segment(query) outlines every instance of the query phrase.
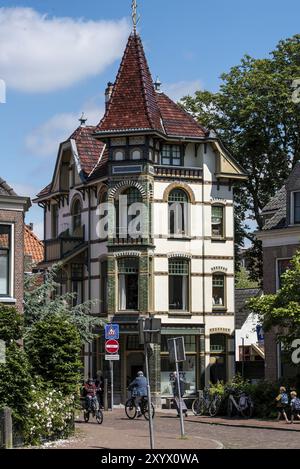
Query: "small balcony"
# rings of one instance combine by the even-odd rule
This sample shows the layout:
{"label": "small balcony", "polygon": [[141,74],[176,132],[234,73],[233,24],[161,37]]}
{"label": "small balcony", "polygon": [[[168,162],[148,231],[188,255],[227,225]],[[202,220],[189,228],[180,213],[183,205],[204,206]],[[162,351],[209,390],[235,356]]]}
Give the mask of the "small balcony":
{"label": "small balcony", "polygon": [[122,246],[151,245],[153,244],[153,239],[151,238],[141,238],[143,237],[134,238],[128,235],[129,236],[123,237],[118,237],[110,238],[109,240],[109,244],[112,245],[118,246]]}
{"label": "small balcony", "polygon": [[55,239],[45,241],[45,261],[48,262],[58,261],[62,260],[78,248],[83,247],[85,244],[84,237],[63,237]]}
{"label": "small balcony", "polygon": [[154,169],[155,175],[161,177],[170,178],[174,178],[174,177],[178,178],[191,179],[202,179],[202,169],[171,166],[155,166]]}

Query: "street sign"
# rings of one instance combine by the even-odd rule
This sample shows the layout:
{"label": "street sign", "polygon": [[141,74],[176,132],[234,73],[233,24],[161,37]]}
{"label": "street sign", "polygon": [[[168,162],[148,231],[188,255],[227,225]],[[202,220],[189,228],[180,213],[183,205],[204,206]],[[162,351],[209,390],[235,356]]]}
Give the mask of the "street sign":
{"label": "street sign", "polygon": [[146,344],[160,344],[161,342],[161,319],[151,318],[147,318],[145,319],[140,319],[139,322],[139,342],[142,346],[146,341]]}
{"label": "street sign", "polygon": [[264,342],[264,332],[262,326],[258,324],[256,327],[257,336],[257,340],[259,344],[260,343]]}
{"label": "street sign", "polygon": [[105,356],[105,360],[108,361],[119,361],[120,359],[120,355],[118,354],[106,354]]}
{"label": "street sign", "polygon": [[105,325],[105,339],[108,340],[112,339],[117,340],[119,339],[119,324],[109,324]]}
{"label": "street sign", "polygon": [[[169,361],[174,363],[175,362],[182,362],[186,361],[184,338],[182,337],[176,337],[178,338],[168,339],[168,341]],[[175,348],[176,346],[176,350],[175,352]]]}
{"label": "street sign", "polygon": [[117,354],[119,350],[119,343],[117,340],[111,339],[112,340],[107,340],[105,344],[105,350],[107,354]]}

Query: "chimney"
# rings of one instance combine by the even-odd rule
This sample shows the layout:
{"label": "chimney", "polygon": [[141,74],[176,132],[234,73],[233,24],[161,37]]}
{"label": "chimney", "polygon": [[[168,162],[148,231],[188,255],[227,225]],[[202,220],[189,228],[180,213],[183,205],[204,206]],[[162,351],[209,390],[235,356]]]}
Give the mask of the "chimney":
{"label": "chimney", "polygon": [[29,230],[32,231],[33,231],[34,225],[33,223],[30,223],[27,225]]}
{"label": "chimney", "polygon": [[114,86],[114,84],[110,82],[108,82],[107,87],[105,91],[105,98],[106,110],[107,108],[111,98]]}
{"label": "chimney", "polygon": [[162,84],[159,78],[160,77],[157,77],[154,83],[154,87],[156,92],[161,93],[161,86]]}

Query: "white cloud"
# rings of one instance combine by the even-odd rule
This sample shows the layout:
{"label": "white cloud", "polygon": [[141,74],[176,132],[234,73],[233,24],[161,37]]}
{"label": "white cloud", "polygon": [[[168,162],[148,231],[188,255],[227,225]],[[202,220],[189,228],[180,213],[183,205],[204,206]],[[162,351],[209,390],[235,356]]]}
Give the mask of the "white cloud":
{"label": "white cloud", "polygon": [[162,86],[162,91],[166,93],[169,97],[175,101],[178,101],[185,96],[189,95],[193,95],[196,91],[198,91],[203,88],[200,80],[195,80],[193,81],[182,81],[174,83],[164,84]]}
{"label": "white cloud", "polygon": [[35,197],[40,188],[30,184],[16,183],[13,182],[9,185],[13,188],[17,195],[31,198]]}
{"label": "white cloud", "polygon": [[125,42],[129,32],[129,25],[125,19],[117,21],[91,21],[80,19],[49,17],[41,14],[30,8],[0,8],[0,64],[1,78],[5,80],[8,87],[25,92],[47,92],[67,87],[83,79],[100,73],[122,55]]}
{"label": "white cloud", "polygon": [[[78,111],[77,113],[61,113],[55,115],[32,131],[27,137],[25,143],[27,151],[32,155],[42,157],[55,156],[58,150],[59,144],[67,139],[79,125],[78,120],[82,112]],[[104,112],[102,107],[92,101],[81,107],[88,119],[87,125],[97,125],[102,117]]]}

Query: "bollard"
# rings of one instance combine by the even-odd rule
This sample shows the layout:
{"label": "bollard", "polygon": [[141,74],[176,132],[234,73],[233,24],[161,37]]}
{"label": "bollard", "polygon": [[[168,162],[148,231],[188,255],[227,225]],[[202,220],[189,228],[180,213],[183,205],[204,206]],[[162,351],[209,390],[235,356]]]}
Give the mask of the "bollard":
{"label": "bollard", "polygon": [[10,408],[6,407],[3,410],[3,438],[4,448],[7,449],[12,449],[13,447],[13,443],[12,422],[12,411]]}
{"label": "bollard", "polygon": [[104,404],[103,402],[104,410],[107,411],[108,411],[108,379],[104,379]]}

